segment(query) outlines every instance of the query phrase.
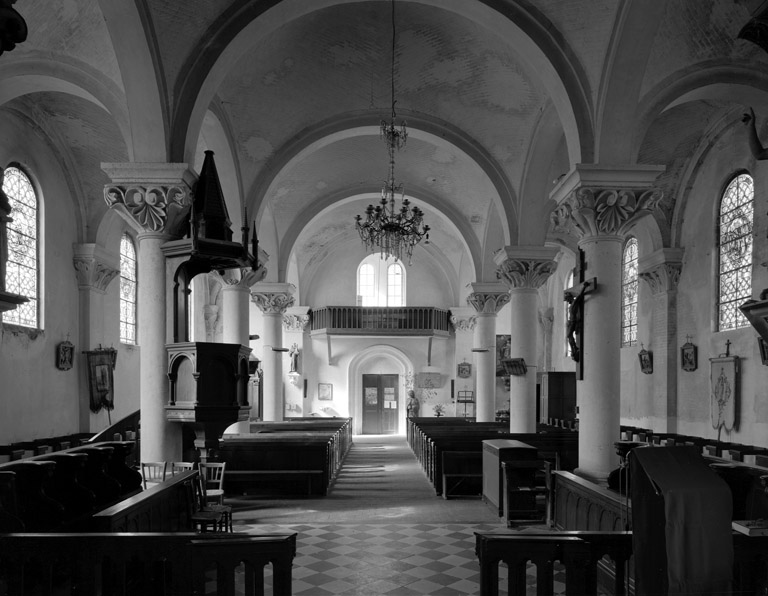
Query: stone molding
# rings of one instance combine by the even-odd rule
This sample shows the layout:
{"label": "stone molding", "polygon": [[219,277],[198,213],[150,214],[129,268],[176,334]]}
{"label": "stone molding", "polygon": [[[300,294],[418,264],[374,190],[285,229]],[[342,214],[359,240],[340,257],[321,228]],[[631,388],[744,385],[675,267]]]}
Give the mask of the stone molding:
{"label": "stone molding", "polygon": [[645,271],[639,272],[638,277],[647,282],[650,287],[653,294],[656,295],[672,291],[676,291],[680,278],[682,265],[681,263],[663,263]]}
{"label": "stone molding", "polygon": [[674,248],[664,248],[638,259],[638,277],[646,281],[654,295],[666,292],[676,291],[680,279],[684,249]]}
{"label": "stone molding", "polygon": [[476,323],[476,316],[473,315],[469,316],[464,316],[450,315],[450,321],[456,333],[467,332],[471,332],[474,330]]}
{"label": "stone molding", "polygon": [[105,293],[110,283],[120,273],[119,264],[119,259],[116,259],[105,250],[94,244],[75,244],[73,262],[79,289],[92,289],[101,293]]}
{"label": "stone molding", "polygon": [[102,164],[102,168],[111,179],[111,183],[104,186],[104,197],[107,205],[115,210],[140,232],[159,232],[173,234],[188,211],[192,198],[192,190],[196,175],[188,170],[187,164],[135,163]]}
{"label": "stone molding", "polygon": [[285,313],[282,320],[284,331],[302,332],[306,331],[310,321],[310,316],[307,314],[303,315],[297,314],[291,314]]}
{"label": "stone molding", "polygon": [[497,314],[506,304],[510,302],[511,297],[508,290],[500,291],[477,291],[470,294],[467,298],[467,303],[473,307],[478,314]]}
{"label": "stone molding", "polygon": [[621,188],[608,189],[581,187],[573,192],[556,208],[551,217],[555,230],[562,231],[574,230],[580,239],[603,236],[624,236],[642,218],[654,211],[663,197],[663,193],[657,189],[646,189],[640,190]]}
{"label": "stone molding", "polygon": [[261,282],[251,290],[251,299],[264,314],[284,314],[287,308],[292,307],[296,301],[293,295],[295,288],[292,284],[284,283],[267,283]]}

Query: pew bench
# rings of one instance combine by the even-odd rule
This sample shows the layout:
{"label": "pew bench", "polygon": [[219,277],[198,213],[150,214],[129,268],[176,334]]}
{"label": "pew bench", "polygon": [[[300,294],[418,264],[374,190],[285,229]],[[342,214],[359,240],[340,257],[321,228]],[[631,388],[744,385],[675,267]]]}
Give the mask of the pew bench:
{"label": "pew bench", "polygon": [[480,497],[482,493],[482,453],[473,451],[442,451],[442,498],[447,499],[455,497]]}
{"label": "pew bench", "polygon": [[259,488],[262,482],[276,481],[284,486],[290,486],[295,483],[304,487],[301,492],[310,497],[313,493],[313,486],[317,483],[316,478],[322,478],[325,470],[319,469],[300,469],[270,470],[228,470],[225,474],[227,492],[238,493],[245,493],[250,489]]}

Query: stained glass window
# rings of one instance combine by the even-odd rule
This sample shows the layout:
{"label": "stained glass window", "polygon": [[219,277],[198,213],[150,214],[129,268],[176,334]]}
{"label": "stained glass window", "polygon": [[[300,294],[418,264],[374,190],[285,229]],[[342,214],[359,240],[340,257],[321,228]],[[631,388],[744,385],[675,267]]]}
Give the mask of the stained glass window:
{"label": "stained glass window", "polygon": [[127,344],[136,344],[137,285],[137,268],[135,247],[132,238],[127,234],[122,235],[120,247],[120,342]]}
{"label": "stained glass window", "polygon": [[752,296],[752,259],[753,243],[754,191],[752,178],[746,174],[740,174],[733,178],[726,188],[721,199],[718,226],[719,285],[718,292],[718,330],[722,331],[750,325],[738,307]]}
{"label": "stained glass window", "polygon": [[30,179],[19,167],[8,166],[4,171],[3,190],[8,197],[11,207],[10,217],[14,220],[7,225],[8,255],[6,267],[5,287],[7,292],[27,297],[29,301],[20,305],[15,309],[2,314],[2,322],[33,328],[39,328],[39,305],[38,301],[39,289],[38,232],[39,227],[38,210],[38,199]]}
{"label": "stained glass window", "polygon": [[622,263],[622,347],[637,345],[637,316],[638,294],[638,243],[636,238],[630,237],[624,247]]}

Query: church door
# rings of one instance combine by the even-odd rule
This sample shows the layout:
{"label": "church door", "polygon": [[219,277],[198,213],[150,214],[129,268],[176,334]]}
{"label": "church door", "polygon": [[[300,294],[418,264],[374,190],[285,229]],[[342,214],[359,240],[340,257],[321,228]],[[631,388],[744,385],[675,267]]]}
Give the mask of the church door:
{"label": "church door", "polygon": [[398,374],[363,374],[363,409],[362,430],[363,434],[393,434],[397,433],[398,413]]}

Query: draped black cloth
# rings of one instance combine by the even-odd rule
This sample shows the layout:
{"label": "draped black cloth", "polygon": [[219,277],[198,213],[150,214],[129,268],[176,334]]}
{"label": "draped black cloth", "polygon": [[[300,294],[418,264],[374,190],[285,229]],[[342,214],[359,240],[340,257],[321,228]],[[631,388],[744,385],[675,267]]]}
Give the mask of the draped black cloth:
{"label": "draped black cloth", "polygon": [[710,469],[696,447],[688,446],[636,448],[629,453],[631,483],[633,546],[635,562],[636,591],[637,595],[682,594],[712,595],[730,592],[733,566],[732,515],[732,498],[729,486]]}

